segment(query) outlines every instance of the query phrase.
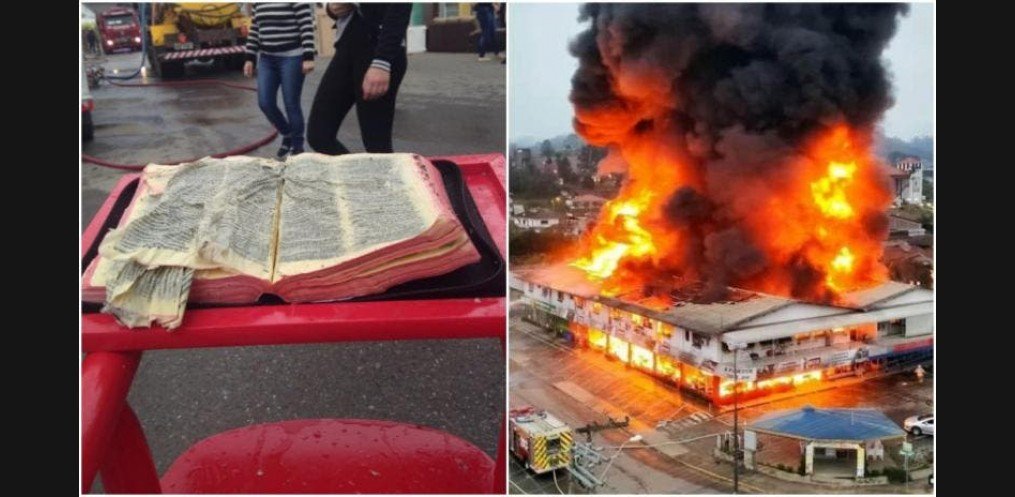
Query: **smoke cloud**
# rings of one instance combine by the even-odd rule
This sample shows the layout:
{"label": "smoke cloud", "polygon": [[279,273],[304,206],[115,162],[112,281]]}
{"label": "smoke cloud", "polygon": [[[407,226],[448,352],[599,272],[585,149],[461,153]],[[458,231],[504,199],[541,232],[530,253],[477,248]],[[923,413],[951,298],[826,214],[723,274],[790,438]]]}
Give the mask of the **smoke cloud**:
{"label": "smoke cloud", "polygon": [[[572,80],[571,100],[575,109],[574,129],[593,145],[606,146],[629,162],[641,161],[641,168],[675,168],[677,180],[657,187],[671,188],[658,203],[658,218],[652,228],[679,231],[679,244],[664,249],[656,262],[658,270],[671,270],[705,281],[712,290],[730,285],[757,288],[759,279],[779,272],[792,296],[823,300],[831,298],[822,286],[824,271],[807,255],[811,242],[799,242],[792,253],[777,253],[766,240],[773,224],[767,209],[794,188],[809,160],[806,149],[817,137],[842,124],[857,134],[863,148],[884,111],[892,105],[890,78],[880,56],[895,32],[898,17],[909,10],[904,4],[585,4],[579,16],[592,24],[571,43],[570,51],[580,62]],[[865,238],[884,238],[888,224],[880,198],[860,214]],[[651,181],[656,173],[629,170],[630,181]],[[872,182],[887,191],[887,177],[871,171]]]}

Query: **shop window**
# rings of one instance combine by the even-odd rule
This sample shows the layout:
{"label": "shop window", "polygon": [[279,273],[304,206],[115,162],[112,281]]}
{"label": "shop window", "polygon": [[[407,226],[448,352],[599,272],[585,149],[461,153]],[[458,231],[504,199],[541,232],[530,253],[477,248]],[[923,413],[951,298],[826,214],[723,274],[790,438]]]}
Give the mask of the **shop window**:
{"label": "shop window", "polygon": [[460,3],[438,3],[438,17],[446,18],[451,17],[458,17],[460,14]]}
{"label": "shop window", "polygon": [[557,302],[563,302],[564,298],[564,296],[562,292],[557,291],[556,294],[557,294],[556,297]]}
{"label": "shop window", "polygon": [[895,319],[895,320],[879,322],[878,325],[878,336],[905,336],[905,319]]}

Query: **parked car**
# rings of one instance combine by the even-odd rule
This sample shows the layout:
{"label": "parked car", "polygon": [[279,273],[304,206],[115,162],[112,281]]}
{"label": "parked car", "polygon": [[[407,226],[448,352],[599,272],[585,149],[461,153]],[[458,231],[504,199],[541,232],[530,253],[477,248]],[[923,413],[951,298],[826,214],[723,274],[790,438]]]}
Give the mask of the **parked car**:
{"label": "parked car", "polygon": [[905,419],[903,428],[912,435],[922,435],[920,434],[935,435],[934,414],[926,414],[928,415],[914,416]]}

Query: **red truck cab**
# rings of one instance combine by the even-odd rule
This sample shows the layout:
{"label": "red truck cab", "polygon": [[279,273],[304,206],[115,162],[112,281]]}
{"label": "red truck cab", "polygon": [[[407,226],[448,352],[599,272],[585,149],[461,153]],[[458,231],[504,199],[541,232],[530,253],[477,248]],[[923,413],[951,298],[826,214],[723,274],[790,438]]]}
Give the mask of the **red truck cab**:
{"label": "red truck cab", "polygon": [[99,13],[96,17],[97,26],[101,35],[103,50],[108,53],[120,49],[141,50],[141,26],[136,12],[129,8],[112,8]]}

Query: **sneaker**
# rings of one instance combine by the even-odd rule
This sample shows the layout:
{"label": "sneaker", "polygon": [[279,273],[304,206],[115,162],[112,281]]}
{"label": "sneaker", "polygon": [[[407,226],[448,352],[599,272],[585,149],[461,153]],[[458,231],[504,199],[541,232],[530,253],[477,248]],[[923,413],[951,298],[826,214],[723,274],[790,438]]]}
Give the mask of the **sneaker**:
{"label": "sneaker", "polygon": [[287,138],[283,139],[281,147],[277,150],[276,157],[278,161],[284,161],[288,155],[290,155],[292,149],[290,140]]}
{"label": "sneaker", "polygon": [[288,155],[293,156],[301,154],[305,152],[304,148],[300,147],[293,147]]}
{"label": "sneaker", "polygon": [[493,60],[488,56],[484,56],[486,55],[478,57],[478,61],[483,62]]}

